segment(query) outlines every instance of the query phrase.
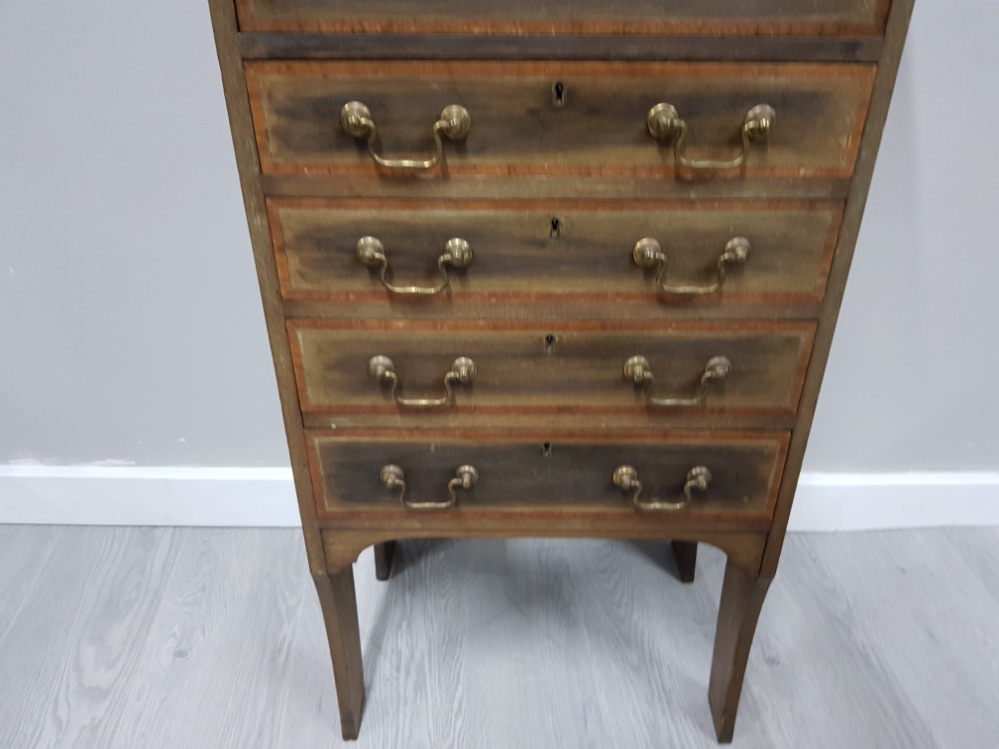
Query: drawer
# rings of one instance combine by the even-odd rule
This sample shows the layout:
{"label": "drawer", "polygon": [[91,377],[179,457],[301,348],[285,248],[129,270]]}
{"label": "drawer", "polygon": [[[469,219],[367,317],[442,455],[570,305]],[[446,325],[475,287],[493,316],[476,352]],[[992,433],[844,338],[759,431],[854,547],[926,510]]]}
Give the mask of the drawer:
{"label": "drawer", "polygon": [[[363,515],[373,511],[402,518],[427,517],[431,522],[448,513],[548,511],[555,515],[590,514],[640,515],[648,523],[653,515],[709,521],[770,518],[787,448],[786,433],[674,433],[644,436],[616,434],[607,437],[578,432],[566,433],[392,433],[384,437],[374,433],[310,432],[307,436],[318,508],[320,516]],[[403,507],[402,498],[413,505],[448,504],[453,494],[453,507]],[[636,501],[635,479],[642,485]],[[475,473],[458,470],[471,465]],[[634,472],[617,470],[630,465]],[[644,503],[657,500],[655,509]]]}
{"label": "drawer", "polygon": [[[686,63],[564,63],[263,61],[244,64],[262,169],[265,173],[370,177],[448,179],[542,175],[666,179],[719,178],[844,179],[852,174],[876,70],[874,65]],[[454,104],[465,108],[471,122],[467,135],[440,136],[446,167],[441,167],[434,137],[437,120]],[[353,137],[341,122],[342,107],[353,100],[365,104],[378,138]],[[687,128],[681,144],[678,124],[670,137],[653,138],[647,117],[658,104],[670,104]],[[776,115],[765,141],[743,140],[745,116],[760,104],[772,106]],[[720,169],[678,165],[678,160],[729,162],[746,156],[739,168]],[[374,162],[372,150],[382,159],[424,161],[427,168],[383,168]]]}
{"label": "drawer", "polygon": [[331,4],[328,0],[235,0],[242,31],[389,34],[397,33],[536,34],[817,35],[882,34],[890,0],[812,0],[790,3],[785,0],[674,0],[668,3],[640,0],[612,3],[600,0],[509,0],[499,3],[489,0],[469,2],[423,2],[416,4],[403,0],[348,0]]}
{"label": "drawer", "polygon": [[546,424],[572,423],[586,426],[733,425],[783,427],[792,424],[815,331],[813,323],[678,323],[657,327],[602,323],[516,324],[296,320],[288,323],[302,411],[323,416],[309,423],[343,426],[531,425],[543,416]]}
{"label": "drawer", "polygon": [[[703,311],[755,307],[758,314],[772,316],[793,305],[821,304],[841,220],[840,203],[591,203],[544,201],[497,203],[465,201],[446,202],[291,200],[270,199],[268,207],[282,295],[286,299],[382,306],[382,317],[409,300],[447,316],[468,308],[486,310],[498,301],[515,306],[530,302],[631,304],[668,314],[678,307],[694,306]],[[644,267],[635,259],[635,246],[645,238],[656,240],[663,256]],[[377,238],[384,260],[363,262],[359,253],[377,246],[363,237]],[[453,239],[464,240],[471,254],[462,262],[448,247]],[[730,251],[739,237],[748,240],[748,256],[742,262]],[[438,265],[442,255],[448,257],[443,278]]]}

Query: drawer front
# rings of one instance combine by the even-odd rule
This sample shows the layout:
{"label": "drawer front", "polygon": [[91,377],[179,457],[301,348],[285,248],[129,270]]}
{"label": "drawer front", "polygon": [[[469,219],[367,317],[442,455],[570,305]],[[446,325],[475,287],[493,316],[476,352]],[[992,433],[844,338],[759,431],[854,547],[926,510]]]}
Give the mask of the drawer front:
{"label": "drawer front", "polygon": [[[384,158],[430,159],[435,153],[434,124],[447,106],[462,105],[471,116],[471,128],[463,141],[443,141],[446,169],[436,166],[417,172],[428,179],[457,179],[470,176],[598,176],[628,178],[845,178],[851,176],[866,116],[875,70],[873,65],[681,63],[557,63],[264,61],[245,64],[262,169],[265,173],[406,178],[413,170],[377,167],[365,137],[355,138],[340,124],[341,107],[352,100],[366,104],[378,134],[375,150]],[[660,103],[672,104],[687,127],[681,155],[687,159],[726,161],[743,154],[742,128],[747,111],[762,103],[774,107],[776,121],[765,142],[749,142],[743,167],[708,171],[676,166],[676,137],[664,141],[651,136],[646,117]]]}
{"label": "drawer front", "polygon": [[673,0],[669,3],[647,0],[612,3],[599,0],[575,0],[571,4],[552,0],[477,0],[458,3],[445,1],[413,3],[406,0],[350,0],[334,3],[324,0],[236,0],[241,30],[250,31],[369,33],[557,34],[694,34],[698,35],[879,34],[883,31],[889,0],[798,0],[792,4],[784,0]]}
{"label": "drawer front", "polygon": [[[384,308],[414,299],[424,307],[451,314],[464,305],[484,306],[500,301],[516,305],[531,302],[620,302],[668,312],[681,305],[723,310],[733,305],[757,305],[765,315],[770,307],[798,303],[821,304],[841,220],[840,204],[705,203],[681,204],[562,203],[555,201],[510,203],[293,200],[271,200],[268,205],[282,294],[287,299],[338,303],[383,302]],[[437,264],[452,238],[465,239],[472,254],[467,267],[447,266],[445,287]],[[366,266],[357,253],[360,239],[374,236],[384,249],[386,283],[380,280],[381,265]],[[646,237],[657,240],[665,260],[643,269],[634,258],[634,246]],[[749,240],[749,255],[744,262],[725,261],[722,278],[718,264],[732,240],[741,237]]]}
{"label": "drawer front", "polygon": [[[398,466],[386,473],[405,482],[405,499],[413,504],[449,503],[453,488],[456,505],[445,512],[465,514],[491,510],[514,513],[532,510],[577,513],[637,514],[648,520],[653,514],[689,520],[763,519],[770,518],[788,444],[786,433],[676,433],[652,436],[614,435],[610,443],[583,433],[545,433],[497,434],[447,432],[394,434],[382,438],[369,432],[344,435],[332,432],[310,432],[308,437],[319,515],[363,514],[375,511],[406,518],[438,519],[443,512],[402,506],[402,485],[384,482],[386,466]],[[632,466],[642,487],[638,500],[677,504],[687,499],[684,490],[692,469],[706,467],[710,475],[703,490],[690,487],[691,502],[686,506],[647,510],[636,509],[634,485],[616,486],[613,476],[620,466]],[[451,484],[460,466],[473,466],[478,477],[465,488]]]}
{"label": "drawer front", "polygon": [[[331,415],[336,426],[409,425],[415,427],[446,424],[495,426],[506,424],[566,421],[589,425],[653,426],[689,423],[709,425],[789,426],[793,421],[815,330],[813,323],[743,324],[678,323],[662,328],[579,323],[488,326],[483,324],[301,320],[288,323],[303,412]],[[444,380],[456,359],[471,358],[476,372],[468,382],[451,382],[453,398],[433,406],[399,403],[394,398],[438,400],[447,396]],[[393,395],[391,378],[379,378],[371,363],[374,357],[388,357],[399,386]],[[705,372],[721,356],[729,361],[727,373],[713,366],[706,383]],[[634,357],[644,357],[645,363],[632,365],[626,377],[626,364]]]}

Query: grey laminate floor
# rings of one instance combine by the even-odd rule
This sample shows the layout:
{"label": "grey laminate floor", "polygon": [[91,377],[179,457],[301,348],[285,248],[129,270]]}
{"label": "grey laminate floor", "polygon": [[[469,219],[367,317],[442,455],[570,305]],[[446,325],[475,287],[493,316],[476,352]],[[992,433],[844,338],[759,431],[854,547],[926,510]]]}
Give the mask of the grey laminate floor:
{"label": "grey laminate floor", "polygon": [[[36,747],[218,749],[330,747],[341,743],[331,674],[318,605],[297,531],[0,526],[0,748]],[[369,550],[356,567],[368,702],[358,748],[714,747],[705,689],[724,557],[704,548],[694,586],[683,586],[668,573],[667,546],[611,541],[519,541],[408,542],[390,584],[376,583]],[[795,749],[876,747],[990,749],[999,745],[999,529],[791,536],[762,617],[749,668],[734,746]]]}

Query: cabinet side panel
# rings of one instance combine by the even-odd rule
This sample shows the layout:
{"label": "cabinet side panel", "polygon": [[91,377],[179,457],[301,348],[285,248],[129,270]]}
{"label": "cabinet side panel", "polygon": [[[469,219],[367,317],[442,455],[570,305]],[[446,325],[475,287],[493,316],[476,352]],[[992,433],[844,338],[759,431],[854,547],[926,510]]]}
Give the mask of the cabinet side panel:
{"label": "cabinet side panel", "polygon": [[793,432],[771,533],[763,558],[761,574],[771,577],[776,571],[812,423],[821,383],[824,373],[867,198],[909,24],[914,0],[894,0],[889,14],[884,48],[877,72],[868,118],[847,200],[841,232],[828,286],[824,310],[818,326],[814,347],[800,403],[797,423]]}
{"label": "cabinet side panel", "polygon": [[253,128],[242,63],[238,49],[236,16],[232,0],[209,0],[209,4],[236,157],[268,332],[276,373],[283,417],[288,438],[291,461],[311,573],[315,576],[327,574],[321,537],[315,522],[316,517],[301,415],[299,408],[274,257],[270,245],[270,233],[265,203],[259,180],[259,159],[253,135]]}

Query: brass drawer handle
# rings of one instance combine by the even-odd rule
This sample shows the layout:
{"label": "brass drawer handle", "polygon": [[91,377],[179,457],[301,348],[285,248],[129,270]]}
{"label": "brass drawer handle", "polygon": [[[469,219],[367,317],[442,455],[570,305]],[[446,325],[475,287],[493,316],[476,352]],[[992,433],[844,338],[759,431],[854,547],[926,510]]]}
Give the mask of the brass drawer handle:
{"label": "brass drawer handle", "polygon": [[449,509],[457,504],[457,489],[471,489],[479,479],[479,473],[473,465],[462,465],[456,470],[455,475],[448,483],[449,499],[442,502],[415,502],[406,498],[407,487],[403,468],[393,464],[387,464],[381,470],[379,476],[385,487],[391,490],[400,489],[399,499],[405,508],[417,510]]}
{"label": "brass drawer handle", "polygon": [[643,238],[636,243],[632,252],[633,262],[645,271],[660,268],[656,278],[657,290],[665,293],[681,295],[700,295],[713,293],[719,291],[726,280],[726,266],[744,265],[748,260],[751,249],[751,242],[744,237],[736,237],[729,240],[716,263],[716,279],[711,283],[703,286],[687,285],[670,285],[666,280],[668,259],[657,239]]}
{"label": "brass drawer handle", "polygon": [[684,487],[684,499],[672,501],[655,498],[646,500],[640,499],[642,488],[637,469],[629,465],[622,465],[615,470],[613,476],[613,483],[624,491],[633,491],[632,504],[637,510],[646,511],[680,511],[692,503],[692,490],[706,491],[712,478],[710,470],[704,466],[698,466],[691,468],[687,475]]}
{"label": "brass drawer handle", "polygon": [[436,295],[449,288],[448,266],[461,269],[469,267],[473,259],[471,247],[467,241],[457,237],[449,239],[437,263],[442,282],[434,287],[404,286],[396,286],[387,279],[389,265],[384,246],[380,240],[371,236],[364,236],[359,239],[356,246],[356,256],[362,263],[370,268],[380,268],[380,279],[383,286],[389,291],[396,294],[425,296]]}
{"label": "brass drawer handle", "polygon": [[702,171],[727,170],[742,166],[746,160],[752,142],[761,142],[766,141],[775,123],[776,115],[775,109],[767,104],[759,104],[753,107],[746,113],[741,130],[742,146],[742,153],[734,159],[723,161],[691,159],[684,155],[684,147],[688,131],[687,123],[680,117],[678,111],[673,105],[665,102],[657,104],[647,113],[647,128],[653,138],[666,142],[674,141],[674,157],[677,164],[691,170]]}
{"label": "brass drawer handle", "polygon": [[361,102],[351,101],[343,105],[340,114],[341,127],[354,138],[366,138],[370,155],[373,161],[384,168],[414,171],[427,171],[446,162],[442,136],[451,141],[463,141],[468,135],[471,128],[471,117],[463,106],[452,104],[443,109],[438,120],[434,123],[432,131],[436,146],[436,153],[428,159],[422,160],[386,158],[379,154],[380,142],[369,108]]}
{"label": "brass drawer handle", "polygon": [[440,398],[430,399],[405,398],[397,393],[400,383],[392,360],[388,356],[376,355],[369,360],[368,369],[369,375],[377,381],[382,383],[386,382],[391,383],[391,394],[395,401],[401,406],[425,408],[452,405],[454,398],[452,384],[456,382],[464,385],[471,384],[477,372],[476,367],[472,359],[465,357],[460,357],[454,360],[449,371],[444,376],[444,385],[446,394]]}
{"label": "brass drawer handle", "polygon": [[654,376],[647,358],[643,356],[633,356],[627,360],[624,366],[624,378],[631,380],[634,384],[643,386],[647,405],[659,407],[692,407],[702,405],[707,395],[707,386],[712,383],[724,379],[731,371],[732,366],[730,360],[723,356],[712,357],[707,363],[701,376],[697,394],[691,397],[681,398],[665,398],[653,396],[654,384]]}

